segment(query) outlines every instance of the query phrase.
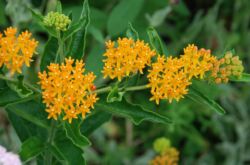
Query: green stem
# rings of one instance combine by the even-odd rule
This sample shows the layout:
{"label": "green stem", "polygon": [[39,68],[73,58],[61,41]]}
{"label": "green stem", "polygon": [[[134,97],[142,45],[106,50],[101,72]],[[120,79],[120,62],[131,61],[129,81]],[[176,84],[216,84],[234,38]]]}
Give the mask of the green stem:
{"label": "green stem", "polygon": [[[52,144],[54,140],[55,135],[57,130],[56,127],[56,121],[53,120],[51,123],[51,128],[49,134],[48,141],[46,142],[50,145],[52,145]],[[51,165],[52,163],[52,156],[48,148],[45,153],[45,165]]]}
{"label": "green stem", "polygon": [[[119,88],[118,91],[134,91],[143,90],[149,88],[147,85],[139,85],[141,86],[136,86],[128,87],[124,89],[125,88]],[[92,92],[95,93],[100,94],[110,92],[112,88],[113,87],[108,86],[108,87],[101,88],[94,91]]]}
{"label": "green stem", "polygon": [[61,37],[61,32],[59,31],[57,32],[58,38],[57,36],[58,44],[58,49],[56,55],[55,61],[56,63],[60,63],[63,62],[64,56],[63,52],[64,50],[64,43]]}
{"label": "green stem", "polygon": [[[23,84],[34,91],[38,93],[41,93],[41,90],[30,84],[31,83],[25,82],[23,80]],[[8,81],[15,83],[16,83],[18,82],[19,81],[10,77],[6,77],[6,76],[0,74],[0,79]]]}

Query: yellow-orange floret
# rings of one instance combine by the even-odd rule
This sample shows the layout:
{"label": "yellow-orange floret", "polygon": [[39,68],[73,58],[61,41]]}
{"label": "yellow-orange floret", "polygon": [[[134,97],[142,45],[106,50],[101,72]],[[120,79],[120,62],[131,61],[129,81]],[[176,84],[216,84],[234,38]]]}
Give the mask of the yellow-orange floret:
{"label": "yellow-orange floret", "polygon": [[32,34],[27,31],[23,32],[17,37],[16,36],[17,30],[16,28],[8,27],[4,32],[5,36],[4,37],[1,33],[0,36],[0,66],[5,65],[10,71],[12,75],[16,72],[20,73],[23,71],[21,71],[23,64],[24,64],[29,67],[32,60],[31,58],[35,52],[36,48],[38,44],[38,41],[30,38]]}
{"label": "yellow-orange floret", "polygon": [[84,118],[87,113],[90,113],[90,109],[93,108],[94,104],[98,99],[92,91],[94,86],[93,82],[96,76],[91,72],[84,75],[84,64],[82,60],[76,60],[74,66],[74,60],[69,58],[65,60],[66,62],[60,65],[59,64],[51,63],[48,67],[48,74],[45,70],[43,73],[39,73],[39,77],[42,90],[43,101],[46,105],[46,112],[49,112],[48,118],[52,118],[56,120],[60,115],[64,116],[62,120],[68,120],[71,124],[72,119],[76,119],[80,114]]}
{"label": "yellow-orange floret", "polygon": [[183,68],[183,64],[184,66],[183,60],[177,59],[179,58],[174,58],[171,56],[166,59],[164,56],[158,56],[157,60],[158,61],[152,64],[152,68],[149,72],[148,76],[149,82],[148,86],[151,87],[151,93],[153,96],[149,99],[151,100],[155,100],[158,105],[161,99],[167,99],[170,103],[174,99],[178,101],[179,101],[179,99],[183,98],[185,94],[187,94],[188,90],[187,88],[191,83],[189,80],[188,76],[184,69]]}
{"label": "yellow-orange floret", "polygon": [[181,55],[180,59],[183,60],[184,68],[184,72],[188,74],[189,79],[191,79],[193,77],[203,79],[205,73],[211,69],[212,68],[212,64],[211,62],[215,60],[216,57],[211,55],[211,54],[210,50],[207,50],[203,48],[199,49],[198,48],[198,47],[192,44],[190,45],[189,45],[185,48],[184,49],[184,53],[185,54]]}
{"label": "yellow-orange floret", "polygon": [[104,66],[103,71],[104,77],[110,77],[111,79],[118,78],[119,82],[124,77],[134,73],[137,73],[139,71],[142,75],[143,71],[143,70],[146,66],[151,64],[151,58],[155,55],[155,51],[151,50],[148,44],[144,43],[144,41],[139,41],[141,40],[134,41],[133,39],[123,38],[119,38],[117,42],[117,47],[115,43],[116,42],[110,41],[106,42],[106,51],[103,55],[107,58],[103,60],[104,62]]}
{"label": "yellow-orange floret", "polygon": [[175,148],[171,147],[172,148],[168,148],[162,155],[156,156],[152,161],[151,159],[150,165],[178,165],[179,157],[179,153]]}

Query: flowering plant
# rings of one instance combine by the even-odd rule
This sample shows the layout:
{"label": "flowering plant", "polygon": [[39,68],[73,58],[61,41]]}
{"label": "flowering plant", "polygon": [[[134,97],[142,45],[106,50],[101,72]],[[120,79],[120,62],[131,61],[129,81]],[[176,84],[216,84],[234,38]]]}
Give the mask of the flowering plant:
{"label": "flowering plant", "polygon": [[[169,104],[180,101],[184,98],[188,98],[203,104],[220,114],[225,114],[224,109],[212,99],[202,93],[200,89],[196,88],[193,82],[202,81],[208,85],[226,83],[230,81],[249,81],[249,75],[245,73],[242,62],[234,51],[227,51],[219,58],[212,53],[209,49],[199,48],[193,44],[188,44],[180,55],[168,55],[162,45],[162,41],[153,27],[147,28],[149,42],[140,39],[135,29],[129,24],[126,35],[103,43],[106,47],[103,57],[103,67],[100,75],[96,76],[93,71],[86,69],[85,52],[86,38],[90,17],[88,1],[85,0],[81,14],[77,21],[68,16],[63,14],[60,2],[58,2],[57,11],[50,12],[45,16],[30,9],[38,24],[50,35],[41,55],[37,53],[38,42],[28,30],[20,33],[17,37],[18,28],[10,27],[0,34],[0,106],[5,108],[14,127],[22,143],[20,154],[22,161],[26,162],[36,157],[45,164],[59,163],[72,164],[81,164],[85,162],[83,155],[83,148],[92,144],[87,138],[94,130],[110,119],[113,115],[127,118],[137,125],[144,121],[150,121],[154,123],[170,124],[174,122],[167,116],[135,101],[132,96],[144,90],[152,96],[144,96],[150,104],[158,105],[167,101]],[[35,72],[38,81],[29,81],[27,69],[38,60],[40,68]],[[179,153],[174,149],[170,149],[168,154],[173,155],[175,163]],[[159,157],[155,159],[156,163],[163,158]],[[165,159],[161,161],[171,161]]]}

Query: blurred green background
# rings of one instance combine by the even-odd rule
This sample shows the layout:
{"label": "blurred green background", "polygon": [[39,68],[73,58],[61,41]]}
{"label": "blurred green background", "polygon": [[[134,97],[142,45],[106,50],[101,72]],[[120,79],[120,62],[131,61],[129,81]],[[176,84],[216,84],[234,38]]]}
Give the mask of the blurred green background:
{"label": "blurred green background", "polygon": [[[187,165],[250,165],[250,104],[250,83],[230,83],[225,85],[215,86],[200,82],[194,82],[204,93],[217,101],[228,112],[223,116],[219,115],[202,105],[186,99],[170,104],[164,102],[159,107],[148,104],[149,108],[167,115],[175,122],[171,125],[153,124],[146,121],[137,127],[125,119],[114,117],[91,135],[92,147],[86,149],[85,156],[89,164],[109,164],[144,165],[155,156],[152,146],[153,141],[159,137],[167,137],[180,152],[180,164]],[[148,41],[146,30],[149,26],[155,27],[163,40],[166,54],[179,55],[187,44],[193,43],[200,47],[211,49],[214,55],[222,56],[225,51],[233,49],[242,60],[245,67],[245,72],[250,72],[250,0],[212,0],[208,1],[194,0],[98,0],[89,0],[91,11],[91,22],[88,30],[86,60],[85,58],[87,70],[94,71],[99,78],[97,84],[101,82],[102,56],[105,48],[104,44],[105,40],[124,36],[130,21],[138,32],[141,39]],[[48,11],[55,10],[56,0],[0,0],[0,27],[1,31],[9,26],[15,26],[22,30],[29,29],[40,43],[38,50],[37,61],[49,36],[32,19],[29,7],[41,12],[45,15]],[[19,151],[20,143],[4,112],[0,110],[0,144],[15,152]],[[64,14],[72,13],[74,19],[80,16],[83,0],[62,0]],[[147,98],[140,98],[140,93],[133,98],[146,102]]]}

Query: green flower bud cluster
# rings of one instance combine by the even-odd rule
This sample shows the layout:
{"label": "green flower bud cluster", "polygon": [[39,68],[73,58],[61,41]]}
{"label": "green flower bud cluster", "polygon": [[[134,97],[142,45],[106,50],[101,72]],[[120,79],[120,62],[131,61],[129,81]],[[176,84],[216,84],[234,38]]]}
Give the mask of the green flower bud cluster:
{"label": "green flower bud cluster", "polygon": [[43,22],[46,26],[50,27],[54,27],[57,31],[65,31],[67,30],[67,26],[71,23],[71,21],[68,16],[65,15],[57,12],[49,12],[44,18]]}
{"label": "green flower bud cluster", "polygon": [[162,137],[157,139],[156,139],[153,144],[153,147],[155,151],[161,154],[162,154],[167,150],[170,148],[171,148],[171,143],[169,139]]}
{"label": "green flower bud cluster", "polygon": [[225,64],[228,65],[230,72],[231,70],[231,75],[239,77],[241,76],[244,69],[243,64],[242,66],[242,62],[243,61],[239,60],[239,56],[233,56],[231,52],[230,52],[226,53],[226,54],[224,58],[225,58]]}

